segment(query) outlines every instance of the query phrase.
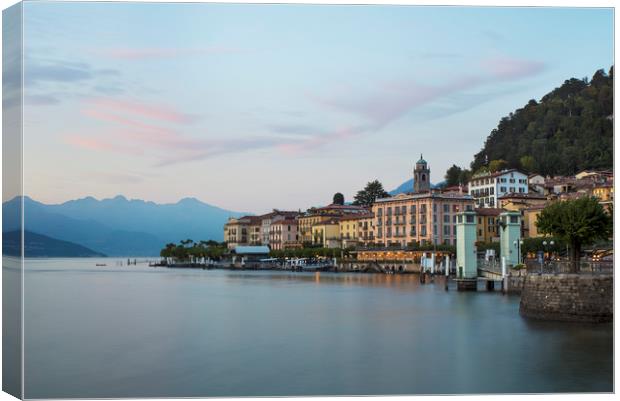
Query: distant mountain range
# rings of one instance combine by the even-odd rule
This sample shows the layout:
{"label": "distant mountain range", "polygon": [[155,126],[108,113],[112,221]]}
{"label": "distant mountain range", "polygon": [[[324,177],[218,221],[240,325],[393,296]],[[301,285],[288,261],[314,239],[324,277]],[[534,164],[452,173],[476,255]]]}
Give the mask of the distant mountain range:
{"label": "distant mountain range", "polygon": [[[86,247],[67,241],[63,241],[28,231],[24,231],[24,253],[26,257],[103,257],[107,255],[92,250]],[[11,231],[3,233],[2,241],[3,247],[3,254],[13,256],[19,256],[21,251],[21,231]]]}
{"label": "distant mountain range", "polygon": [[[155,256],[166,243],[189,238],[196,240],[223,240],[223,225],[229,217],[238,217],[245,213],[229,211],[210,205],[193,198],[185,198],[174,204],[162,204],[141,200],[129,200],[121,195],[114,198],[100,200],[90,197],[69,201],[61,204],[49,205],[38,202],[28,197],[24,197],[24,224],[26,230],[61,240],[71,242],[111,256]],[[16,198],[3,204],[3,232],[19,230],[20,226],[19,216],[20,198]]]}
{"label": "distant mountain range", "polygon": [[[406,181],[396,188],[391,191],[387,192],[392,196],[397,195],[397,194],[404,193],[413,192],[414,178],[410,178],[410,179]],[[441,181],[440,183],[434,184],[430,183],[432,188],[437,188],[443,186],[445,183],[445,181]]]}

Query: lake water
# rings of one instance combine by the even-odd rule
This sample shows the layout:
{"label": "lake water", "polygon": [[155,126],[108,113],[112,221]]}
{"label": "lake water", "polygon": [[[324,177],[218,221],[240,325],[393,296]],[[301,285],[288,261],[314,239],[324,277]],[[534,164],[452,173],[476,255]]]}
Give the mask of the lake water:
{"label": "lake water", "polygon": [[[442,277],[433,284],[420,285],[417,275],[392,275],[229,271],[152,268],[145,265],[121,267],[112,259],[53,259],[27,261],[25,280],[25,397],[32,398],[235,396],[561,392],[613,392],[613,340],[611,324],[594,325],[530,321],[519,316],[519,296],[504,296],[497,292],[458,293],[453,287],[446,293]],[[102,261],[107,267],[94,266]]]}

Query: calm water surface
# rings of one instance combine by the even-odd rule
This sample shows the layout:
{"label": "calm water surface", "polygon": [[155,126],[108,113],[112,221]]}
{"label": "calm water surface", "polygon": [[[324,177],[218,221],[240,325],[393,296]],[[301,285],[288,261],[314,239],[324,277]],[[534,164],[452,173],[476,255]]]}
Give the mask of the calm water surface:
{"label": "calm water surface", "polygon": [[[75,259],[28,260],[25,277],[25,396],[29,398],[207,396],[238,396],[562,392],[612,392],[613,337],[611,324],[591,325],[531,321],[518,316],[519,297],[483,292],[473,293],[445,292],[442,278],[434,284],[420,285],[417,276],[355,274],[209,271],[117,266],[115,260]],[[94,266],[103,261],[108,267]]]}

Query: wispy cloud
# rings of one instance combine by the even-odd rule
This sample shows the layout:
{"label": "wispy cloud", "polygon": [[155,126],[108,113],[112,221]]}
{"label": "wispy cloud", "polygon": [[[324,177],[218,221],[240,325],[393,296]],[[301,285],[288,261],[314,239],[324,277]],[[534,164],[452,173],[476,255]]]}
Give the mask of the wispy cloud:
{"label": "wispy cloud", "polygon": [[237,53],[243,51],[240,49],[221,46],[210,46],[212,47],[189,48],[112,48],[97,50],[96,53],[109,58],[123,60],[141,60],[160,59],[173,58],[185,56],[198,56]]}
{"label": "wispy cloud", "polygon": [[36,106],[46,106],[60,103],[65,98],[91,96],[96,93],[119,94],[124,92],[123,86],[119,82],[122,73],[118,70],[109,68],[97,68],[88,63],[50,58],[39,58],[26,55],[24,62],[24,71],[25,103]]}
{"label": "wispy cloud", "polygon": [[147,156],[156,159],[155,166],[165,166],[199,160],[226,154],[279,146],[280,138],[262,136],[237,138],[198,138],[185,134],[183,130],[198,120],[198,116],[181,112],[170,106],[137,101],[106,98],[85,100],[81,114],[99,122],[90,133],[81,135],[67,134],[63,138],[68,145],[94,151],[117,153],[135,156]]}
{"label": "wispy cloud", "polygon": [[134,100],[119,99],[106,97],[100,97],[87,100],[87,104],[91,110],[98,110],[109,116],[117,116],[121,114],[131,115],[143,117],[159,121],[181,124],[190,124],[196,121],[199,117],[196,115],[181,112],[172,107],[159,104],[146,103]]}
{"label": "wispy cloud", "polygon": [[543,71],[545,67],[544,63],[536,61],[506,57],[495,57],[483,61],[482,66],[493,76],[498,79],[505,80],[511,80],[524,78],[535,75]]}
{"label": "wispy cloud", "polygon": [[[411,80],[386,81],[369,90],[342,89],[329,95],[309,95],[310,98],[332,112],[351,114],[362,122],[326,131],[297,143],[283,144],[279,147],[286,152],[299,152],[365,134],[376,132],[413,111],[443,100],[447,100],[479,88],[522,79],[539,74],[546,67],[542,62],[506,57],[497,57],[480,61],[480,65],[487,74],[458,76],[442,84],[434,85],[422,84]],[[473,105],[460,101],[450,107],[450,114],[469,109]],[[313,126],[291,126],[289,132],[309,133],[313,131]],[[477,104],[482,103],[478,97]],[[283,128],[276,125],[276,129]]]}

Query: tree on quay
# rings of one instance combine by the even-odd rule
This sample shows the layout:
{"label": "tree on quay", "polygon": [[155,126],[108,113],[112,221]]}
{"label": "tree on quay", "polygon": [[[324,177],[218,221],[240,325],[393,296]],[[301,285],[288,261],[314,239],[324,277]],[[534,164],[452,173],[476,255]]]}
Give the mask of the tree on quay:
{"label": "tree on quay", "polygon": [[376,199],[382,198],[386,198],[390,196],[384,189],[382,184],[377,180],[371,181],[373,182],[368,182],[364,189],[358,191],[354,198],[353,204],[360,206],[370,206],[374,203]]}
{"label": "tree on quay", "polygon": [[345,201],[344,195],[342,193],[338,192],[334,194],[332,203],[336,205],[344,205]]}
{"label": "tree on quay", "polygon": [[583,197],[573,200],[557,201],[544,208],[537,218],[536,224],[540,233],[553,235],[568,244],[571,251],[570,257],[573,272],[577,272],[582,246],[593,244],[596,240],[607,240],[613,234],[613,219],[596,199],[592,197]]}

